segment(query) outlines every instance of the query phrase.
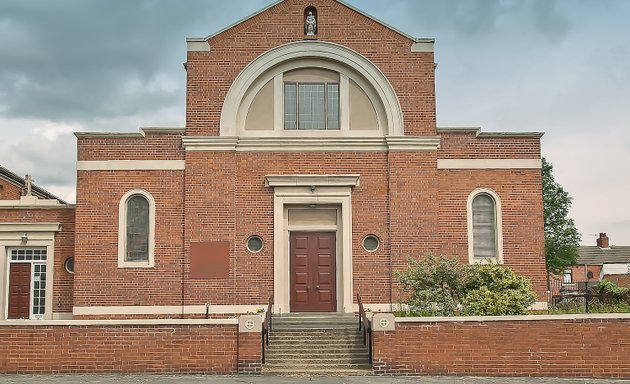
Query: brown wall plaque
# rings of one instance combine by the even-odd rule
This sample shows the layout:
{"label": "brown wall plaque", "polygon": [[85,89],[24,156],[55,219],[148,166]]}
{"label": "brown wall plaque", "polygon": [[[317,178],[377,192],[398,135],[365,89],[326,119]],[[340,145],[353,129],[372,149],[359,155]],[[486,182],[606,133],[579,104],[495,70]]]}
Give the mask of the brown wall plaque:
{"label": "brown wall plaque", "polygon": [[190,258],[190,278],[196,278],[200,279],[207,278],[229,278],[229,266],[230,242],[226,241],[215,241],[213,242],[197,242],[191,243]]}

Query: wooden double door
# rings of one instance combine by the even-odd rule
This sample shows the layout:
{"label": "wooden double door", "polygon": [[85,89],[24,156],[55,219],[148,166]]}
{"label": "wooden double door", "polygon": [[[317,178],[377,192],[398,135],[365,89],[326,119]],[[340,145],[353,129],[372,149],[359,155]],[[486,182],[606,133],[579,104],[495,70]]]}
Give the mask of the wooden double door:
{"label": "wooden double door", "polygon": [[337,311],[336,272],[336,234],[332,232],[290,232],[290,285],[291,289],[290,300],[290,312],[333,312]]}
{"label": "wooden double door", "polygon": [[8,300],[8,314],[7,318],[12,319],[27,319],[30,317],[31,291],[31,263],[10,263],[9,289]]}

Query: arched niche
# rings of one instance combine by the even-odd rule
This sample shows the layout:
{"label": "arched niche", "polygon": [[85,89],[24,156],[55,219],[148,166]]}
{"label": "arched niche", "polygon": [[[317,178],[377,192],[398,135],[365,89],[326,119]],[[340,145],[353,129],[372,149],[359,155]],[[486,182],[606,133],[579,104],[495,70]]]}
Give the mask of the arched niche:
{"label": "arched niche", "polygon": [[[263,54],[250,63],[236,78],[226,96],[221,115],[220,130],[221,136],[248,136],[252,137],[279,136],[328,136],[332,137],[339,136],[373,137],[378,136],[403,136],[403,117],[397,97],[390,83],[376,66],[357,52],[336,44],[316,41],[304,41],[292,43],[275,48]],[[283,88],[286,81],[318,82],[338,77],[341,128],[337,130],[290,131],[284,129],[284,109]]]}

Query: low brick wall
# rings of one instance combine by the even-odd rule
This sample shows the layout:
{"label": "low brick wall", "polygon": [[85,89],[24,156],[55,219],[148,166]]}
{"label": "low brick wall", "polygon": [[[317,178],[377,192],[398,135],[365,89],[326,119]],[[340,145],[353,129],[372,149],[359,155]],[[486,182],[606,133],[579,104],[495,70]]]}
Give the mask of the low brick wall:
{"label": "low brick wall", "polygon": [[423,318],[396,318],[396,331],[373,332],[374,368],[376,374],[515,376],[599,377],[630,378],[630,314],[617,315],[595,315],[494,317],[437,319]]}
{"label": "low brick wall", "polygon": [[[239,358],[238,323],[236,319],[220,319],[216,320],[183,320],[71,321],[0,321],[0,373],[157,373],[161,372],[226,374],[238,372]],[[252,359],[251,343],[242,343],[248,348],[247,359]]]}

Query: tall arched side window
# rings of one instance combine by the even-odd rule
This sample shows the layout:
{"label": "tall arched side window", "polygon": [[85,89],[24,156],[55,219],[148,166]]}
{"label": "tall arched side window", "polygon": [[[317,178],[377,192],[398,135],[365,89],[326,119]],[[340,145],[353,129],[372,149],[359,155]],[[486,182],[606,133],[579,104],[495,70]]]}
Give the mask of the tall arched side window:
{"label": "tall arched side window", "polygon": [[488,261],[502,263],[503,259],[502,254],[503,243],[502,238],[502,230],[501,203],[497,194],[491,190],[487,189],[477,189],[469,195],[467,206],[468,216],[468,237],[469,263],[482,263]]}
{"label": "tall arched side window", "polygon": [[143,190],[133,190],[126,193],[121,199],[119,205],[119,231],[118,254],[118,266],[123,268],[134,267],[154,267],[154,261],[155,215],[155,204],[154,200],[150,194]]}

